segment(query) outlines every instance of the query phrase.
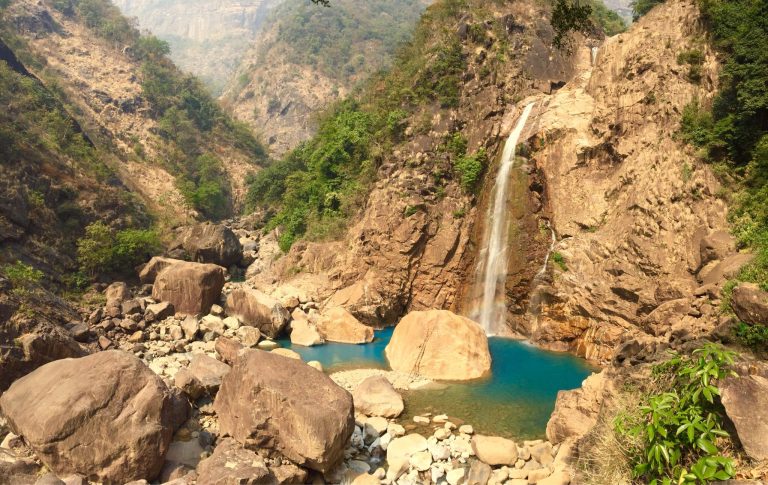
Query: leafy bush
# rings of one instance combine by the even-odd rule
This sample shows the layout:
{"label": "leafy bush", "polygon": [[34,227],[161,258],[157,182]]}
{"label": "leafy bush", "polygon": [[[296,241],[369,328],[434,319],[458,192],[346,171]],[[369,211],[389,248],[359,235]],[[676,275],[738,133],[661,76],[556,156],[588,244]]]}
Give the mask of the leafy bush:
{"label": "leafy bush", "polygon": [[732,459],[722,456],[720,449],[720,440],[730,437],[722,425],[724,412],[718,398],[720,392],[717,383],[731,373],[728,368],[732,364],[735,354],[709,342],[693,352],[691,356],[674,355],[669,361],[654,367],[654,373],[667,390],[650,396],[645,404],[640,406],[640,422],[635,422],[625,414],[614,422],[617,433],[633,437],[640,447],[631,451],[635,477],[653,485],[660,484],[686,484],[707,483],[714,480],[727,480],[735,475]]}
{"label": "leafy bush", "polygon": [[664,0],[635,0],[631,3],[633,10],[633,17],[635,21],[647,13],[654,7],[664,2]]}
{"label": "leafy bush", "polygon": [[750,347],[756,350],[763,350],[768,351],[768,326],[764,325],[749,325],[742,322],[735,328],[735,333],[737,337],[743,345]]}
{"label": "leafy bush", "polygon": [[472,194],[475,191],[485,169],[487,162],[487,156],[485,151],[482,147],[474,155],[468,156],[462,156],[454,161],[454,168],[459,176],[461,185],[464,190]]}
{"label": "leafy bush", "polygon": [[3,274],[11,283],[15,290],[24,291],[31,289],[39,285],[44,275],[41,271],[18,260],[15,263],[6,265],[0,268]]}
{"label": "leafy bush", "polygon": [[96,222],[87,226],[85,236],[77,241],[78,260],[84,272],[91,275],[112,272],[125,272],[132,271],[135,266],[145,261],[159,251],[161,247],[158,234],[152,230],[130,229],[116,231],[102,222]]}

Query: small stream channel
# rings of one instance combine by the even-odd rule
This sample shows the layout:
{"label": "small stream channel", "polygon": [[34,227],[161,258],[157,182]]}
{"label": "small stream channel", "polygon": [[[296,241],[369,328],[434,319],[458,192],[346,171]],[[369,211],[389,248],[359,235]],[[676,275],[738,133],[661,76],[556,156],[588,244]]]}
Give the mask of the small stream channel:
{"label": "small stream channel", "polygon": [[[546,424],[553,409],[558,390],[576,389],[588,375],[596,370],[584,360],[567,354],[544,351],[522,341],[490,337],[489,345],[493,361],[491,377],[469,382],[449,382],[434,389],[413,390],[404,393],[406,407],[404,415],[405,421],[410,421],[411,416],[427,413],[448,415],[455,424],[472,424],[478,432],[519,439],[531,439],[544,438]],[[377,332],[372,343],[364,345],[328,344],[312,347],[293,346],[285,339],[280,344],[299,353],[305,361],[319,360],[327,373],[358,368],[389,368],[383,352],[395,328],[388,328]]]}

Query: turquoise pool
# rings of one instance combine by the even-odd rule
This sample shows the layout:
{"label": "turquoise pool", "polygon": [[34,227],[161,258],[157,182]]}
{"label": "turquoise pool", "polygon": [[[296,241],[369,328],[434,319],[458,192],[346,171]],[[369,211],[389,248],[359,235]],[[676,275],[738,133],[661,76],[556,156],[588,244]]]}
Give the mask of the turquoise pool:
{"label": "turquoise pool", "polygon": [[[488,340],[493,362],[491,376],[485,379],[461,383],[451,382],[441,388],[410,391],[405,393],[406,417],[428,412],[435,414],[446,413],[456,424],[465,423],[472,424],[479,432],[523,439],[542,438],[559,390],[578,388],[584,379],[596,369],[584,360],[570,355],[541,350],[525,342],[493,337]],[[390,328],[376,332],[376,338],[371,344],[363,345],[328,344],[309,348],[291,345],[290,341],[280,341],[282,345],[299,353],[305,361],[319,360],[327,371],[367,367],[388,368],[384,350],[394,330]]]}

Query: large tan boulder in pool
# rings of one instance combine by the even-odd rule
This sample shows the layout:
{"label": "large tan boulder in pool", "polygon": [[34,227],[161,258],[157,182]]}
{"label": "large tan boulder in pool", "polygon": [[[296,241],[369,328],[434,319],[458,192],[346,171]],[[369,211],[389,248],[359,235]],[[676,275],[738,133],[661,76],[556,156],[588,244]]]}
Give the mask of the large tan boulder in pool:
{"label": "large tan boulder in pool", "polygon": [[372,342],[374,336],[373,328],[363,324],[348,311],[342,307],[331,307],[323,310],[317,322],[317,328],[322,338],[326,341],[351,344],[360,344]]}
{"label": "large tan boulder in pool", "polygon": [[488,374],[491,368],[491,360],[487,337],[480,325],[469,319],[445,310],[412,311],[402,319],[395,329],[390,342],[385,349],[385,354],[393,370],[408,373],[415,373],[426,378],[442,380],[466,380],[478,378]]}
{"label": "large tan boulder in pool", "polygon": [[325,473],[341,461],[345,447],[354,429],[353,397],[323,373],[298,360],[259,350],[246,350],[240,354],[232,369],[224,378],[214,404],[221,433],[232,437],[249,449],[276,452],[299,465]]}
{"label": "large tan boulder in pool", "polygon": [[141,479],[152,480],[160,473],[178,418],[174,398],[162,380],[134,355],[115,350],[97,353],[83,358],[58,360],[45,365],[17,381],[0,397],[0,412],[7,420],[12,431],[23,437],[43,463],[59,476],[81,474],[91,481],[110,483],[123,483]]}
{"label": "large tan boulder in pool", "polygon": [[188,315],[206,315],[210,310],[212,305],[218,302],[225,282],[225,270],[221,266],[189,262],[180,262],[168,266],[157,275],[153,286],[152,297],[158,301],[168,302],[172,304],[177,313]]}

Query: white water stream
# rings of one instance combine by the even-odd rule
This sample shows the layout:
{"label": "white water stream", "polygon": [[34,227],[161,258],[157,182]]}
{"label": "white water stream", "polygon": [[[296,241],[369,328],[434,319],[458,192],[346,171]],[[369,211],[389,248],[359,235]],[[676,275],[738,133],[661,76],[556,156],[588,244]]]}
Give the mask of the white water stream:
{"label": "white water stream", "polygon": [[551,234],[551,241],[549,249],[547,253],[543,264],[540,270],[536,273],[535,279],[541,278],[546,272],[549,260],[557,242],[557,237],[555,232],[551,225],[550,221],[547,219],[546,225]]}
{"label": "white water stream", "polygon": [[505,296],[505,287],[508,259],[507,252],[509,229],[508,211],[507,204],[510,173],[515,164],[516,149],[518,141],[533,107],[534,103],[529,103],[524,109],[505,144],[493,191],[492,203],[489,207],[483,248],[479,255],[475,285],[482,285],[476,294],[482,294],[480,305],[474,312],[473,318],[480,323],[487,335],[495,335],[504,326],[506,313]]}

